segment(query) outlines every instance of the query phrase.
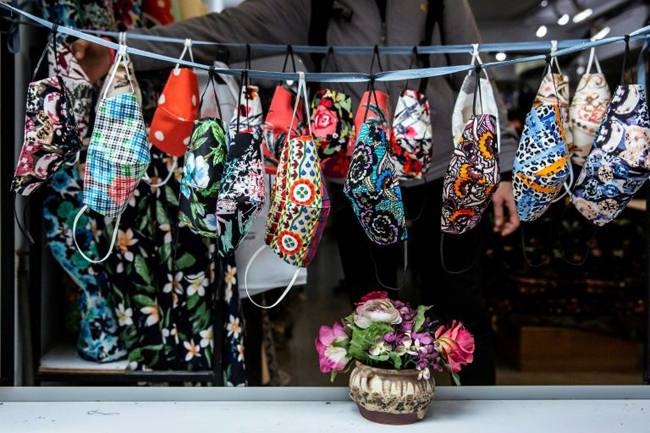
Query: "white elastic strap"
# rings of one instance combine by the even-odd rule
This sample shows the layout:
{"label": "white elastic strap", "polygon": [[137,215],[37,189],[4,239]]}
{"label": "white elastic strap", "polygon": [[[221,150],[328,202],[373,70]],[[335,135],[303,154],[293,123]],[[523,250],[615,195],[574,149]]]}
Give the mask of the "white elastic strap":
{"label": "white elastic strap", "polygon": [[96,260],[89,258],[82,250],[77,241],[76,234],[77,225],[80,218],[88,208],[88,206],[84,205],[75,217],[73,224],[72,233],[73,240],[78,251],[81,256],[87,261],[94,264],[98,264],[104,262],[111,255],[116,242],[120,223],[121,213],[117,218],[114,228],[110,246],[107,253],[102,259]]}
{"label": "white elastic strap", "polygon": [[246,294],[248,298],[252,304],[259,308],[266,309],[271,309],[275,307],[286,297],[298,278],[301,268],[298,268],[294,273],[292,278],[290,282],[281,295],[272,305],[268,306],[261,305],[254,301],[248,289],[247,280],[248,282],[248,273],[253,261],[257,258],[259,254],[267,248],[267,246],[263,245],[255,252],[248,262],[245,269],[244,278],[244,287]]}
{"label": "white elastic strap", "polygon": [[290,134],[293,129],[294,121],[295,120],[301,96],[303,97],[304,101],[304,111],[306,112],[308,129],[310,135],[313,135],[311,125],[311,119],[310,117],[306,85],[304,72],[298,71],[297,73],[299,76],[298,88],[292,116],[289,128],[289,133],[286,138],[289,139]]}
{"label": "white elastic strap", "polygon": [[105,87],[104,93],[102,99],[107,98],[112,83],[116,75],[117,70],[119,67],[120,62],[123,62],[128,81],[132,92],[135,93],[135,88],[133,84],[129,70],[129,60],[126,49],[127,49],[127,46],[123,44],[120,44],[115,60],[109,75],[108,81]]}
{"label": "white elastic strap", "polygon": [[569,157],[567,164],[567,166],[569,170],[569,181],[563,183],[563,187],[564,191],[562,194],[552,201],[552,203],[554,203],[562,199],[567,195],[571,196],[571,186],[573,185],[574,177],[574,172]]}
{"label": "white elastic strap", "polygon": [[[194,59],[192,49],[192,40],[188,38],[186,38],[184,43],[184,47],[179,57],[179,61],[184,59],[185,55],[188,54],[192,63],[194,63]],[[180,68],[180,62],[176,64],[174,69],[177,70]]]}
{"label": "white elastic strap", "polygon": [[558,48],[558,41],[556,40],[551,40],[551,48],[550,52],[551,58],[551,62],[555,65],[557,69],[559,74],[562,75],[561,69],[559,63],[555,54]]}
{"label": "white elastic strap", "polygon": [[167,176],[164,180],[157,184],[153,184],[151,183],[151,179],[146,172],[145,175],[144,173],[143,180],[152,187],[161,187],[167,184],[173,175],[177,166],[177,162],[178,160],[176,156],[174,156],[172,166],[169,171]]}
{"label": "white elastic strap", "polygon": [[595,47],[592,47],[590,51],[588,62],[585,73],[587,74],[591,73],[591,68],[593,63],[595,62],[597,72],[602,75],[602,70],[598,60],[595,54]]}
{"label": "white elastic strap", "polygon": [[79,151],[75,153],[75,158],[74,160],[70,162],[66,162],[65,165],[68,166],[73,166],[77,164],[79,162],[80,158],[80,151]]}

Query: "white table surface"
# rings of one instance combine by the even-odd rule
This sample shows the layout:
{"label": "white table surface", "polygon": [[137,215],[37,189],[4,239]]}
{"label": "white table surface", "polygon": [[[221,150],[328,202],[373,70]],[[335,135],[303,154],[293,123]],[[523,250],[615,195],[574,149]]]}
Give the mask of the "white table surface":
{"label": "white table surface", "polygon": [[214,432],[219,433],[262,432],[267,433],[310,432],[386,432],[390,431],[464,433],[501,433],[650,432],[650,387],[504,387],[494,389],[480,388],[454,390],[441,387],[428,415],[422,422],[409,426],[386,426],[369,422],[359,415],[354,404],[346,399],[346,390],[342,388],[266,388],[262,389],[150,388],[62,388],[0,389],[0,433],[28,432],[103,433],[123,432],[162,433]]}

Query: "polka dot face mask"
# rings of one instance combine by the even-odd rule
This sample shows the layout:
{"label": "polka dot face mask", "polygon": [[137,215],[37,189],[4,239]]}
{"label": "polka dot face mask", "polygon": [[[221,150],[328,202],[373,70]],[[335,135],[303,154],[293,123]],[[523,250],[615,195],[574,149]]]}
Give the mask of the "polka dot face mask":
{"label": "polka dot face mask", "polygon": [[[194,121],[198,114],[199,106],[198,81],[195,72],[190,68],[181,67],[177,64],[170,74],[158,101],[158,105],[153,117],[149,132],[149,138],[152,144],[164,152],[177,157],[184,155],[190,140]],[[187,41],[181,57],[181,60],[188,51],[192,62],[191,44]]]}
{"label": "polka dot face mask", "polygon": [[[289,139],[283,149],[279,162],[276,179],[271,192],[271,203],[266,226],[265,243],[284,261],[294,266],[305,267],[309,265],[316,253],[330,211],[330,202],[321,171],[317,150],[310,127],[310,134]],[[303,108],[308,106],[304,75],[301,74],[298,86],[298,100],[302,95],[304,102]],[[299,106],[296,100],[290,128],[293,128]],[[307,125],[312,125],[308,118]]]}

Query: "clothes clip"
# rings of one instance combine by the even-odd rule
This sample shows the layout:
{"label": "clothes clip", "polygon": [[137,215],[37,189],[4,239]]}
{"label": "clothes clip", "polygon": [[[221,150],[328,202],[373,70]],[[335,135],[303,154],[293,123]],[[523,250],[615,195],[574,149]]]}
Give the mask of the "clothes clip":
{"label": "clothes clip", "polygon": [[480,65],[482,64],[482,60],[480,58],[479,49],[479,45],[478,43],[474,43],[473,45],[472,43],[472,49],[471,53],[472,59],[471,64],[473,65],[477,64]]}

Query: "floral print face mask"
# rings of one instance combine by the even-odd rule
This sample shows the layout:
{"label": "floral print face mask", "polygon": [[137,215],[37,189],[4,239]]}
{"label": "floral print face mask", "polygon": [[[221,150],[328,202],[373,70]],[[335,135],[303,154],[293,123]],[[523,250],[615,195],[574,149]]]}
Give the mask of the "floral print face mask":
{"label": "floral print face mask", "polygon": [[350,201],[354,212],[366,234],[371,241],[379,245],[388,245],[406,240],[407,236],[404,207],[397,173],[388,152],[388,145],[385,125],[374,119],[364,121],[357,136],[357,140],[344,187],[344,193]]}
{"label": "floral print face mask", "polygon": [[432,152],[432,130],[429,104],[424,93],[411,89],[404,89],[398,100],[393,121],[391,138],[390,142],[392,159],[400,179],[421,179],[431,162]]}
{"label": "floral print face mask", "polygon": [[[352,114],[351,107],[352,103],[350,97],[344,93],[329,89],[322,89],[317,92],[312,101],[311,108],[312,112],[311,121],[311,125],[320,158],[324,161],[329,158],[338,156],[347,152],[347,145],[353,133]],[[346,173],[338,173],[336,177],[343,177]]]}
{"label": "floral print face mask", "polygon": [[245,73],[242,79],[242,87],[238,106],[236,107],[230,130],[235,132],[234,137],[229,146],[223,174],[217,199],[216,212],[219,254],[223,256],[232,255],[252,227],[259,212],[264,204],[265,198],[264,169],[261,151],[261,106],[259,116],[254,114],[257,110],[252,110],[249,103],[259,104],[259,98],[257,94],[257,88],[248,84]]}
{"label": "floral print face mask", "polygon": [[[199,107],[198,82],[196,74],[191,68],[181,67],[178,63],[170,74],[158,101],[158,106],[153,117],[149,132],[151,143],[159,149],[174,156],[179,157],[184,154],[189,143],[194,121],[198,115]],[[194,61],[191,49],[191,41],[187,39],[180,59],[184,58],[186,52],[189,52],[190,61]]]}
{"label": "floral print face mask", "polygon": [[[196,121],[185,158],[185,164],[183,177],[181,181],[180,210],[180,221],[196,234],[211,238],[217,238],[217,224],[216,217],[217,199],[221,180],[228,151],[227,146],[227,133],[224,129],[222,119],[212,118],[204,118]],[[216,95],[216,91],[213,74],[203,93],[207,92],[207,88],[211,85]],[[200,98],[204,100],[204,95]]]}
{"label": "floral print face mask", "polygon": [[[150,161],[149,145],[147,141],[144,122],[140,106],[138,106],[134,93],[130,92],[109,98],[105,92],[99,104],[87,156],[83,179],[84,184],[83,207],[74,219],[73,234],[80,218],[86,210],[90,209],[106,217],[117,217],[110,248],[105,257],[98,261],[88,258],[77,245],[80,253],[85,259],[93,263],[103,262],[111,253],[117,237],[120,216],[126,207],[140,181],[144,176]],[[127,46],[121,45],[108,80],[111,80],[119,62],[124,60]]]}
{"label": "floral print face mask", "polygon": [[[521,221],[533,221],[539,218],[558,197],[571,173],[568,150],[565,141],[564,124],[557,98],[547,97],[543,100],[537,99],[531,111],[528,113],[513,165],[513,187],[517,211]],[[547,70],[551,63],[547,62]],[[547,86],[543,82],[542,87]]]}
{"label": "floral print face mask", "polygon": [[[650,176],[650,117],[646,97],[646,89],[644,84],[625,84],[623,71],[621,82],[615,92],[590,153],[572,192],[572,201],[576,208],[583,216],[596,225],[601,226],[610,222],[618,216]],[[625,61],[629,54],[627,39],[623,67],[625,72]]]}
{"label": "floral print face mask", "polygon": [[[31,82],[28,87],[26,99],[24,134],[24,139],[11,185],[11,190],[24,196],[28,196],[54,175],[63,163],[74,164],[82,145],[77,131],[75,119],[71,112],[72,106],[64,81],[58,74],[57,66],[57,75],[40,80]],[[47,47],[36,67],[36,74],[47,50]]]}
{"label": "floral print face mask", "polygon": [[[441,229],[443,233],[461,234],[475,227],[479,222],[483,213],[487,209],[492,195],[500,180],[498,157],[498,150],[496,144],[495,130],[496,118],[491,114],[482,113],[477,115],[476,102],[481,99],[482,93],[480,86],[480,70],[476,70],[475,74],[474,107],[472,118],[466,123],[461,139],[455,141],[455,147],[450,164],[443,182],[443,198],[441,214]],[[483,105],[482,100],[479,105]]]}
{"label": "floral print face mask", "polygon": [[[605,76],[602,72],[598,61],[595,55],[595,48],[592,48],[585,74],[581,78],[570,106],[570,125],[573,138],[573,146],[570,150],[572,161],[582,167],[590,151],[600,125],[604,117],[611,98],[611,93]],[[594,62],[597,70],[596,74],[591,72],[591,67]]]}

